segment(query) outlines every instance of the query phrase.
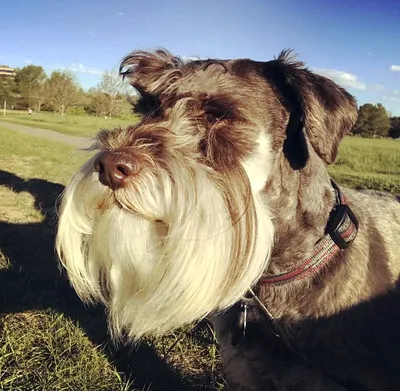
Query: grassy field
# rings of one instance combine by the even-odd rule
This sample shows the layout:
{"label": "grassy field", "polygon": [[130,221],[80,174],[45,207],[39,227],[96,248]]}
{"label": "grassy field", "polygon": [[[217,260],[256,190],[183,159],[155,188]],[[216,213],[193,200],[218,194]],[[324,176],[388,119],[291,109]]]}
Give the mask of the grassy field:
{"label": "grassy field", "polygon": [[[111,344],[108,337],[103,308],[83,306],[58,270],[53,248],[56,219],[54,213],[56,200],[69,176],[88,157],[82,152],[76,152],[70,147],[8,130],[0,125],[0,372],[0,390],[88,390],[99,391],[146,390],[165,391],[224,390],[223,381],[220,375],[220,365],[213,336],[205,322],[186,330],[181,330],[160,340],[150,340],[135,347],[117,347]],[[328,169],[338,182],[353,187],[378,189],[400,194],[400,141],[372,140],[350,137],[341,144],[338,162]],[[94,121],[89,127],[91,132],[96,131]],[[85,129],[82,121],[76,129]],[[46,126],[52,127],[52,123],[46,121]]]}
{"label": "grassy field", "polygon": [[119,119],[106,119],[102,117],[70,115],[63,115],[45,112],[37,113],[30,115],[23,111],[7,111],[6,116],[3,116],[3,112],[0,113],[0,125],[2,120],[18,124],[46,129],[54,130],[63,133],[72,135],[88,137],[92,136],[102,128],[112,129],[117,127],[131,125],[137,121],[136,117],[132,116],[132,119],[127,120]]}
{"label": "grassy field", "polygon": [[55,391],[68,390],[110,391],[135,390],[223,390],[223,384],[219,374],[219,363],[213,336],[205,322],[191,329],[179,331],[160,340],[150,340],[135,347],[117,347],[109,342],[103,309],[83,306],[58,270],[53,248],[55,227],[54,205],[68,177],[88,157],[81,152],[74,152],[73,148],[15,132],[0,127],[0,268],[0,390],[30,391],[37,390]]}
{"label": "grassy field", "polygon": [[400,141],[388,139],[369,139],[357,137],[346,137],[342,142],[339,149],[339,155],[336,163],[328,168],[333,178],[340,183],[349,187],[360,189],[372,189],[391,192],[400,196]]}

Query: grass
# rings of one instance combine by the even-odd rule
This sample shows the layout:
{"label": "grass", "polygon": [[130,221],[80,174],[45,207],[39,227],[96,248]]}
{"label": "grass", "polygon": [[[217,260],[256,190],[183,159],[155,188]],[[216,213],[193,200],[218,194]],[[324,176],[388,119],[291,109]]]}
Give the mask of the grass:
{"label": "grass", "polygon": [[119,127],[123,127],[134,124],[137,120],[137,119],[133,114],[131,119],[106,119],[102,117],[87,116],[69,115],[67,114],[63,116],[47,112],[37,113],[30,115],[23,111],[11,111],[10,109],[3,118],[2,111],[0,114],[0,125],[2,120],[27,126],[53,130],[62,133],[78,136],[91,137],[101,129],[104,128],[111,129]]}
{"label": "grass", "polygon": [[395,194],[400,195],[400,141],[388,139],[369,139],[357,137],[346,137],[340,145],[338,158],[335,164],[328,168],[333,178],[342,184],[352,188],[361,189],[371,189],[390,192]]}
{"label": "grass", "polygon": [[12,390],[105,390],[128,391],[131,383],[122,381],[121,377],[107,361],[103,353],[94,347],[84,334],[82,330],[62,315],[49,311],[39,311],[7,315],[2,318],[2,332],[0,354],[0,388]]}
{"label": "grass", "polygon": [[0,390],[44,390],[48,391],[75,390],[103,391],[170,390],[176,391],[213,390],[222,390],[224,386],[220,374],[220,365],[212,333],[205,322],[178,331],[159,340],[148,340],[137,346],[114,346],[109,340],[103,307],[85,307],[76,296],[59,270],[54,253],[54,240],[55,224],[54,205],[67,179],[88,157],[84,152],[77,152],[71,147],[23,134],[0,127],[0,251]]}

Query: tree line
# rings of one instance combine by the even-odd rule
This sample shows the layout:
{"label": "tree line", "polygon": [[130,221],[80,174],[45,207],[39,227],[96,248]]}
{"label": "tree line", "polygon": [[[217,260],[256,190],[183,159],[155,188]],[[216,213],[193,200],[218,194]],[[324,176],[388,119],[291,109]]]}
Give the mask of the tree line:
{"label": "tree line", "polygon": [[396,138],[400,138],[400,117],[396,116],[391,116],[382,104],[379,103],[375,105],[370,103],[367,103],[359,107],[357,120],[351,132],[354,135],[358,135],[362,137],[378,138],[388,138],[386,137]]}
{"label": "tree line", "polygon": [[8,75],[0,75],[0,102],[1,108],[5,102],[6,108],[16,110],[53,111],[63,114],[86,114],[110,117],[131,117],[131,105],[128,101],[129,87],[117,74],[110,72],[105,72],[97,86],[86,91],[81,86],[75,76],[67,71],[57,70],[47,75],[42,66],[28,65],[17,70],[14,78]]}

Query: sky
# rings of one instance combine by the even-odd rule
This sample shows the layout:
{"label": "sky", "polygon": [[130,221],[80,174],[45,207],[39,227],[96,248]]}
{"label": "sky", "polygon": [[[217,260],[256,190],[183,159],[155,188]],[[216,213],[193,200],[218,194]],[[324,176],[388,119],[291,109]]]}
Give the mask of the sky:
{"label": "sky", "polygon": [[0,63],[15,67],[21,67],[28,64],[42,65],[47,72],[58,69],[66,69],[74,73],[84,88],[90,88],[99,82],[103,71],[116,69],[123,57],[133,50],[165,48],[177,55],[184,57],[219,58],[249,58],[260,61],[267,61],[277,56],[282,49],[291,48],[309,68],[334,80],[346,88],[357,98],[359,105],[366,103],[381,103],[394,115],[400,115],[400,1],[396,0],[223,0],[140,0],[0,0]]}

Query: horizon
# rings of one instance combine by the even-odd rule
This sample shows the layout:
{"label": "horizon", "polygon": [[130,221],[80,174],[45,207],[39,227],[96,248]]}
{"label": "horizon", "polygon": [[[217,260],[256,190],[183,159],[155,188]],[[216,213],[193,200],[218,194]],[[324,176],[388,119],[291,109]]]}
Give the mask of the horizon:
{"label": "horizon", "polygon": [[400,3],[390,0],[384,3],[368,0],[362,3],[352,0],[335,4],[311,0],[305,4],[291,0],[271,1],[253,0],[250,4],[239,0],[214,2],[206,0],[200,3],[190,3],[179,0],[172,1],[167,4],[160,0],[155,0],[150,4],[133,1],[129,3],[117,0],[113,3],[106,0],[80,2],[76,0],[64,3],[42,0],[28,4],[22,0],[17,0],[2,8],[0,20],[3,41],[0,50],[0,63],[17,69],[29,64],[41,65],[49,75],[53,70],[67,70],[75,75],[85,90],[95,86],[99,82],[104,71],[116,70],[124,56],[136,49],[152,50],[162,47],[183,58],[249,58],[259,61],[267,61],[277,56],[281,50],[289,48],[312,70],[330,78],[345,88],[356,97],[359,106],[365,103],[382,103],[392,115],[400,115],[400,52],[394,50],[400,39],[400,25],[397,20],[400,13]]}

